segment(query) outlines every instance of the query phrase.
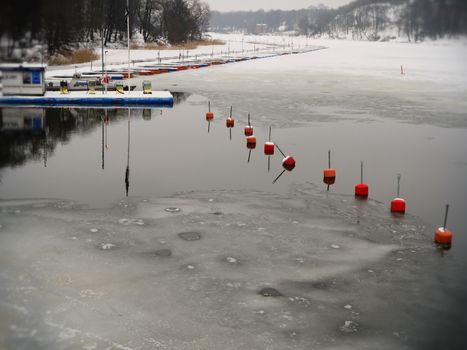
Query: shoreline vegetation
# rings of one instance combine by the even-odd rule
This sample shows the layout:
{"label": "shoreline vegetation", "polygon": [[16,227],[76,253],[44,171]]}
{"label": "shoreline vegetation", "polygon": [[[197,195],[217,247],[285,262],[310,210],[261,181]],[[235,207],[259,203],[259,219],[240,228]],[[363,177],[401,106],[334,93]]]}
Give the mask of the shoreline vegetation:
{"label": "shoreline vegetation", "polygon": [[148,42],[144,43],[130,44],[130,48],[133,50],[139,50],[143,49],[150,50],[192,50],[197,48],[200,46],[223,45],[225,45],[225,41],[218,39],[201,39],[199,40],[190,40],[186,42],[173,45]]}
{"label": "shoreline vegetation", "polygon": [[[50,57],[47,62],[50,65],[56,66],[65,65],[86,63],[100,59],[101,57],[96,51],[97,47],[93,49],[89,48],[79,48],[79,49],[55,54]],[[134,43],[130,44],[131,50],[194,50],[200,46],[225,45],[225,41],[218,39],[202,39],[198,40],[190,40],[184,43],[180,43],[175,45],[156,43]]]}

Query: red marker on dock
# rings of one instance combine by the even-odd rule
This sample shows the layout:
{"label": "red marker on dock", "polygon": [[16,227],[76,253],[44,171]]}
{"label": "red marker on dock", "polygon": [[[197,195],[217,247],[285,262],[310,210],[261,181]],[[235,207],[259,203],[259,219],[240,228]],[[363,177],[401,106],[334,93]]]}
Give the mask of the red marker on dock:
{"label": "red marker on dock", "polygon": [[446,229],[448,213],[449,208],[449,204],[447,204],[446,207],[445,214],[444,223],[443,227],[437,229],[435,233],[434,242],[437,244],[449,249],[451,247],[452,241],[452,236],[453,236],[452,232]]}
{"label": "red marker on dock", "polygon": [[356,185],[355,188],[355,196],[362,198],[366,198],[368,197],[369,189],[368,185],[364,183],[363,182],[363,161],[361,161],[361,183]]}
{"label": "red marker on dock", "polygon": [[406,210],[406,203],[404,199],[400,198],[400,182],[401,176],[399,173],[397,176],[397,197],[393,200],[391,202],[391,212],[396,213],[400,213],[404,214]]}

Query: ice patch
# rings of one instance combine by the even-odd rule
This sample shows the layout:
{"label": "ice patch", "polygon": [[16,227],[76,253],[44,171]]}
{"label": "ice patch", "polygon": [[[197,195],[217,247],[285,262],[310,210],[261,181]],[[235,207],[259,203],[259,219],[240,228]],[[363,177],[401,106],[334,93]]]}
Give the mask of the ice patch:
{"label": "ice patch", "polygon": [[358,323],[357,323],[353,321],[346,320],[342,326],[340,328],[341,331],[345,333],[353,333],[358,331],[358,327],[359,327]]}
{"label": "ice patch", "polygon": [[102,243],[98,245],[98,248],[101,250],[110,250],[116,248],[116,245],[111,243]]}
{"label": "ice patch", "polygon": [[239,261],[235,258],[231,257],[227,257],[226,259],[229,263],[234,264],[235,264]]}
{"label": "ice patch", "polygon": [[86,290],[81,290],[79,294],[82,298],[90,298],[99,297],[103,294],[94,291],[90,289],[84,289]]}

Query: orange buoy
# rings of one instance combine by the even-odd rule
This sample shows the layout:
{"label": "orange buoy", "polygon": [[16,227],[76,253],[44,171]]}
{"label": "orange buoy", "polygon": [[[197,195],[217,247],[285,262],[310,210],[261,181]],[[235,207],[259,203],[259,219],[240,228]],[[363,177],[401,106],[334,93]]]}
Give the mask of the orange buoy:
{"label": "orange buoy", "polygon": [[253,136],[248,136],[247,139],[247,148],[251,149],[255,149],[256,147],[256,137],[252,135]]}
{"label": "orange buoy", "polygon": [[444,247],[445,248],[450,248],[452,243],[452,236],[453,236],[452,232],[446,229],[448,213],[449,208],[449,204],[447,204],[445,214],[444,223],[443,227],[437,229],[435,233],[434,242]]}
{"label": "orange buoy", "polygon": [[400,198],[400,182],[401,176],[399,173],[397,176],[397,197],[391,201],[391,212],[396,213],[400,213],[404,214],[406,210],[406,203],[404,199]]}
{"label": "orange buoy", "polygon": [[364,183],[363,182],[363,160],[361,163],[361,183],[356,185],[355,188],[355,196],[362,198],[364,198],[368,197],[369,189],[368,185]]}
{"label": "orange buoy", "polygon": [[210,102],[208,102],[208,112],[206,114],[206,121],[210,122],[211,121],[214,119],[214,114],[215,113],[211,112],[210,107]]}
{"label": "orange buoy", "polygon": [[274,155],[275,147],[274,143],[271,140],[271,126],[269,129],[269,137],[267,142],[265,142],[264,147],[264,154],[269,156]]}
{"label": "orange buoy", "polygon": [[249,125],[245,126],[244,131],[244,135],[247,136],[252,136],[253,134],[253,127],[251,126],[250,119],[250,114],[248,114],[248,124]]}
{"label": "orange buoy", "polygon": [[328,154],[328,168],[324,169],[323,174],[323,182],[329,186],[329,185],[333,185],[335,183],[336,175],[336,170],[332,168],[331,167],[331,152],[329,149]]}

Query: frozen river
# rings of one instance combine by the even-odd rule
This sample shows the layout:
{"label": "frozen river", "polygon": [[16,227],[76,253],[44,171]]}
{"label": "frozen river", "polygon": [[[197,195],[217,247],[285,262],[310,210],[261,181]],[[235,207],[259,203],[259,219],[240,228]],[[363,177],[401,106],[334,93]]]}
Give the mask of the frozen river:
{"label": "frozen river", "polygon": [[[370,349],[463,349],[467,287],[465,273],[467,186],[467,121],[465,45],[417,45],[381,43],[316,42],[328,46],[327,50],[163,75],[153,81],[153,87],[179,92],[174,109],[130,111],[108,111],[108,122],[102,122],[104,110],[2,110],[2,123],[39,117],[49,129],[48,135],[2,133],[0,180],[0,344],[9,349]],[[282,169],[278,153],[268,162],[261,149],[271,125],[273,141],[297,159],[297,167],[272,183]],[[440,253],[431,243],[434,229],[442,224],[444,204],[451,203],[448,226],[455,234],[452,250]],[[396,194],[396,176],[402,174],[401,194],[409,203],[406,217],[392,217],[387,207]],[[359,180],[360,160],[365,161],[365,180],[370,186],[369,202],[354,200],[353,187]],[[259,144],[249,155],[242,132],[249,112]],[[328,193],[321,178],[331,148],[333,165],[337,170],[337,180]],[[232,104],[236,122],[231,141],[224,121]],[[216,117],[208,132],[204,117],[209,99]],[[401,63],[406,74],[400,75]]]}

